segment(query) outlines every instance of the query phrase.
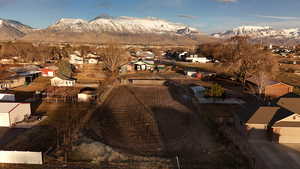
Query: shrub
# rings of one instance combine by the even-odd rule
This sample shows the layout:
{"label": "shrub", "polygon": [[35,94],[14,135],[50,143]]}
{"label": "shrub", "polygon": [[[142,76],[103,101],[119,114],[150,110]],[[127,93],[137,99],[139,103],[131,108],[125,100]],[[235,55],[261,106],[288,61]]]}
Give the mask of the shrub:
{"label": "shrub", "polygon": [[218,84],[214,84],[209,90],[207,90],[205,95],[209,97],[220,97],[224,96],[225,92],[223,87],[222,86]]}

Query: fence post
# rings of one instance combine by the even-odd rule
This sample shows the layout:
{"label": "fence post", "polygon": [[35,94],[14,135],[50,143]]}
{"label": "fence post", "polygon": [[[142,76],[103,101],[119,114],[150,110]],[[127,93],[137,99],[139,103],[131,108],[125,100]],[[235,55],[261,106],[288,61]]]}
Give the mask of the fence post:
{"label": "fence post", "polygon": [[180,157],[176,156],[176,160],[178,169],[181,169],[179,158]]}

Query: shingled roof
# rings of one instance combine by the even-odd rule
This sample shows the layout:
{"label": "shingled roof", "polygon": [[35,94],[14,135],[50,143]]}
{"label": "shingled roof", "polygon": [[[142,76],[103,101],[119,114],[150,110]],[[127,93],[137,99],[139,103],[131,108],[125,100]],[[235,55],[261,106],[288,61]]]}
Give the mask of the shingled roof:
{"label": "shingled roof", "polygon": [[260,82],[262,86],[266,86],[273,85],[281,83],[281,82],[276,81],[268,79],[263,79],[263,80],[261,83],[258,78],[253,76],[253,77],[247,79],[247,81],[252,83],[258,86],[258,85]]}
{"label": "shingled roof", "polygon": [[281,107],[290,111],[294,113],[300,114],[300,98],[281,98],[278,102],[277,104]]}
{"label": "shingled roof", "polygon": [[273,117],[280,108],[278,107],[260,107],[252,116],[246,123],[249,124],[269,124],[270,120],[271,121]]}

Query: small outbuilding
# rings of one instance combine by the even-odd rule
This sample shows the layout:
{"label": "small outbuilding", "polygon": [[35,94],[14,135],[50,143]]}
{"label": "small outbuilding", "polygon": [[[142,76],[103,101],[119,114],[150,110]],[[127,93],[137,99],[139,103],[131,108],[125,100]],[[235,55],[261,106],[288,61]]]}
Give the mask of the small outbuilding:
{"label": "small outbuilding", "polygon": [[44,77],[54,77],[55,75],[55,70],[48,68],[42,68],[41,70],[43,78]]}
{"label": "small outbuilding", "polygon": [[92,88],[84,88],[82,89],[81,89],[79,94],[78,95],[78,102],[92,102],[96,100],[97,98],[97,93],[96,89]]}
{"label": "small outbuilding", "polygon": [[31,114],[31,110],[30,103],[0,103],[0,127],[11,127],[15,125],[15,124],[24,120],[30,116]]}

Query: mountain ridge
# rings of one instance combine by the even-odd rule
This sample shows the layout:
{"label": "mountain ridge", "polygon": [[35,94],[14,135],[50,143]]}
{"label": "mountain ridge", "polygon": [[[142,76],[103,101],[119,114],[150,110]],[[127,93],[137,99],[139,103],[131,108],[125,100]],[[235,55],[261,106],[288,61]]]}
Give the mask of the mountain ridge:
{"label": "mountain ridge", "polygon": [[271,27],[267,26],[239,26],[241,27],[234,28],[231,30],[225,31],[220,33],[216,33],[212,34],[213,37],[218,38],[224,39],[229,38],[235,36],[248,36],[251,38],[255,39],[260,38],[264,38],[285,39],[291,39],[300,40],[300,29],[298,28],[279,29],[275,29]]}

